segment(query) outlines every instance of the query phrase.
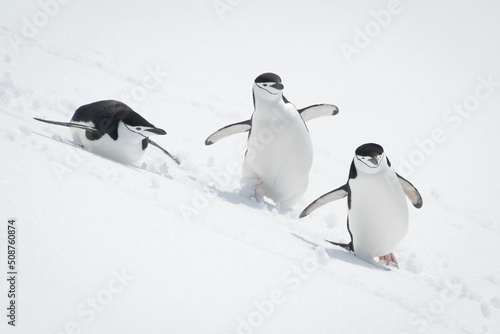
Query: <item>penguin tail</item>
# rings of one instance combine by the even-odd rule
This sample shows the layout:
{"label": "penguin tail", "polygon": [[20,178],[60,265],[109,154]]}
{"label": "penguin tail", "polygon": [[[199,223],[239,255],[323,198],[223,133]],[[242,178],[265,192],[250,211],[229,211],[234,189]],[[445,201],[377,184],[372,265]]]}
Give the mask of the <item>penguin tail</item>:
{"label": "penguin tail", "polygon": [[339,243],[327,240],[326,241],[336,246],[342,247],[348,251],[353,251],[353,244],[351,240],[351,242],[347,244],[343,243]]}

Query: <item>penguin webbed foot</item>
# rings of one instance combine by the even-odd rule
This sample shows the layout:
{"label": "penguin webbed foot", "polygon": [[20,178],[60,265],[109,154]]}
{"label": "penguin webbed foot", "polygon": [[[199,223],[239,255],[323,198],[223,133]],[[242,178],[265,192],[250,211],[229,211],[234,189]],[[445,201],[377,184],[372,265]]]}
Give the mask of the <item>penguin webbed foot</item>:
{"label": "penguin webbed foot", "polygon": [[399,265],[396,259],[394,254],[392,252],[388,254],[383,256],[379,256],[379,263],[385,264],[388,267],[393,267],[399,269]]}
{"label": "penguin webbed foot", "polygon": [[250,198],[254,198],[258,201],[262,201],[264,197],[264,189],[262,185],[262,181],[259,179],[247,178],[243,178],[240,191],[240,194],[245,197]]}

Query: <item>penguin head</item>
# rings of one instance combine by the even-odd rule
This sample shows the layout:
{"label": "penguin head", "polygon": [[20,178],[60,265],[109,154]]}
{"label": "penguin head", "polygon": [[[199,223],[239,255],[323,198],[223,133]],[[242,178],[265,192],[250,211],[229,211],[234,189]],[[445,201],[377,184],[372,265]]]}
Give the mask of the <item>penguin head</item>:
{"label": "penguin head", "polygon": [[127,122],[120,122],[118,128],[119,139],[130,142],[137,142],[141,141],[150,136],[155,134],[162,135],[166,135],[166,133],[163,129],[157,128],[151,124],[144,125],[140,125],[136,124],[135,125],[127,124]]}
{"label": "penguin head", "polygon": [[379,172],[384,164],[385,158],[384,160],[385,154],[383,149],[380,145],[373,143],[368,143],[358,147],[355,152],[354,163],[357,170],[362,172],[366,174],[374,174]]}
{"label": "penguin head", "polygon": [[283,91],[284,87],[279,76],[273,73],[265,73],[260,75],[255,79],[253,88],[254,100],[256,99],[269,101],[282,100]]}

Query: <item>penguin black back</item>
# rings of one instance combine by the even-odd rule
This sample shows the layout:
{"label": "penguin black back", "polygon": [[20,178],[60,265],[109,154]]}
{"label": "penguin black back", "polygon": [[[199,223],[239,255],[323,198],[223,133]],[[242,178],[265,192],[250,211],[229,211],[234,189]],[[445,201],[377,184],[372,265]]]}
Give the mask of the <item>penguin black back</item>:
{"label": "penguin black back", "polygon": [[121,102],[113,100],[106,100],[92,103],[79,107],[75,112],[71,120],[73,122],[92,122],[98,133],[87,132],[86,135],[88,139],[93,140],[99,139],[103,134],[109,134],[112,139],[117,140],[118,136],[118,125],[121,120],[126,124],[132,126],[141,126],[154,127],[153,125],[125,104]]}

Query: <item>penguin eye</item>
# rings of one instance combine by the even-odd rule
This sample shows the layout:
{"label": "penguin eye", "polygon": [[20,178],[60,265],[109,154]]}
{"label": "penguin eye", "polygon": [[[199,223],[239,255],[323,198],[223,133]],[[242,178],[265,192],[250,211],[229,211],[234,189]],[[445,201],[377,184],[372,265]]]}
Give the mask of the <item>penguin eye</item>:
{"label": "penguin eye", "polygon": [[265,83],[262,85],[265,87],[269,86]]}
{"label": "penguin eye", "polygon": [[136,127],[136,130],[140,131],[141,129],[141,127]]}

